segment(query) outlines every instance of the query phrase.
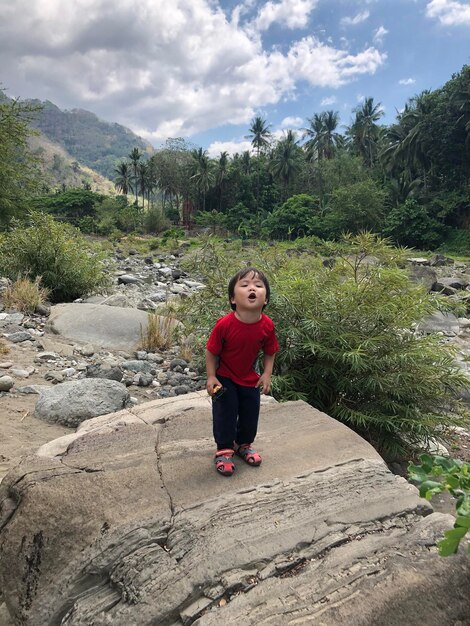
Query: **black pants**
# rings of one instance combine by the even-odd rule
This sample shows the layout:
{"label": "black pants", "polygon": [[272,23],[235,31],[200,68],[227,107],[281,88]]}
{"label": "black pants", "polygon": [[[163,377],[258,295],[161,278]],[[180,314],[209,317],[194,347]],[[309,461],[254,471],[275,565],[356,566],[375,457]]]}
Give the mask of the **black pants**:
{"label": "black pants", "polygon": [[217,376],[218,379],[227,390],[218,400],[213,400],[212,406],[213,420],[213,434],[218,449],[233,448],[234,442],[239,445],[253,442],[256,437],[260,406],[260,388],[242,386],[235,383],[229,378]]}

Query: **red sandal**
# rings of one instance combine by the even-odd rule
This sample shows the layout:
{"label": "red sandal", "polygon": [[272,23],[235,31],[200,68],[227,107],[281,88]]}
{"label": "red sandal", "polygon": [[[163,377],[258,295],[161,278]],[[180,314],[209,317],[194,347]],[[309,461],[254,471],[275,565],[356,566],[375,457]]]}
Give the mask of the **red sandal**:
{"label": "red sandal", "polygon": [[223,449],[217,451],[214,458],[215,463],[217,472],[225,476],[231,476],[235,470],[235,466],[232,459],[234,453],[234,449]]}
{"label": "red sandal", "polygon": [[236,449],[236,454],[244,460],[248,465],[255,466],[259,466],[262,461],[260,454],[255,450],[251,448],[251,444],[242,444]]}

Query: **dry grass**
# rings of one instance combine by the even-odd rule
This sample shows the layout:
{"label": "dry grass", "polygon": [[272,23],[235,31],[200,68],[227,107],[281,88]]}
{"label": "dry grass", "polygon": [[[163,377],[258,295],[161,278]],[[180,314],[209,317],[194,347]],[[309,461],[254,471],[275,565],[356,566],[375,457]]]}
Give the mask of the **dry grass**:
{"label": "dry grass", "polygon": [[147,351],[162,350],[170,348],[173,344],[175,336],[175,328],[176,320],[172,317],[166,317],[160,316],[154,313],[148,313],[148,324],[145,334],[141,329],[141,347]]}
{"label": "dry grass", "polygon": [[1,340],[0,341],[0,355],[4,355],[9,353],[10,350],[9,349],[7,345]]}
{"label": "dry grass", "polygon": [[192,360],[194,352],[194,335],[188,335],[181,340],[179,354],[180,357],[189,363]]}
{"label": "dry grass", "polygon": [[37,306],[44,303],[47,299],[49,295],[49,290],[40,284],[42,278],[38,277],[33,281],[26,278],[19,278],[10,286],[6,288],[2,295],[4,308],[30,313],[34,312]]}

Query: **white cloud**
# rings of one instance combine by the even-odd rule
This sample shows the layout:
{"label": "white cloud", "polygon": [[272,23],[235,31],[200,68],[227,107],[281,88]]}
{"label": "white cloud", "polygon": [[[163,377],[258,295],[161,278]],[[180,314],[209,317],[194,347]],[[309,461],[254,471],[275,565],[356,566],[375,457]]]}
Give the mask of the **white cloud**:
{"label": "white cloud", "polygon": [[354,26],[358,24],[363,22],[369,18],[370,12],[366,10],[352,17],[343,17],[340,21],[341,26]]}
{"label": "white cloud", "polygon": [[303,122],[303,118],[301,117],[288,116],[281,121],[280,127],[282,128],[286,128],[290,129],[297,128],[301,126]]}
{"label": "white cloud", "polygon": [[303,28],[307,26],[310,14],[317,4],[318,0],[282,0],[279,2],[272,2],[271,0],[262,6],[255,21],[255,26],[261,31],[267,30],[273,23],[279,23],[290,29]]}
{"label": "white cloud", "polygon": [[322,99],[320,105],[323,106],[328,106],[336,103],[336,97],[334,96],[330,96]]}
{"label": "white cloud", "polygon": [[229,155],[233,155],[236,153],[240,154],[246,151],[252,151],[252,146],[250,141],[225,141],[227,142],[216,141],[209,145],[207,149],[208,153],[211,158],[215,158],[219,157],[222,152],[226,151]]}
{"label": "white cloud", "polygon": [[415,83],[417,81],[413,78],[408,78],[404,79],[401,79],[397,82],[401,85],[411,85]]}
{"label": "white cloud", "polygon": [[459,25],[470,25],[470,5],[453,0],[433,0],[426,5],[426,15],[430,18],[437,18],[441,24],[448,26]]}
{"label": "white cloud", "polygon": [[[372,47],[354,54],[347,48],[338,49],[312,36],[293,41],[287,51],[263,50],[260,34],[239,26],[236,20],[229,20],[214,0],[140,0],[138,10],[127,0],[76,0],[70,3],[59,0],[11,0],[0,4],[0,56],[2,60],[2,81],[11,95],[51,100],[62,108],[90,108],[100,117],[124,124],[155,144],[169,136],[187,136],[227,124],[247,124],[259,108],[294,98],[298,81],[305,81],[312,86],[335,88],[345,84],[364,74],[373,74],[385,61],[387,55]],[[294,14],[289,24],[302,24],[318,0],[284,0],[271,6],[277,7],[276,19],[290,20],[280,12],[289,8]]]}
{"label": "white cloud", "polygon": [[350,54],[344,50],[339,50],[324,44],[311,35],[294,44],[288,52],[287,59],[290,69],[298,78],[306,80],[312,85],[326,87],[338,87],[344,84],[357,75],[366,73],[374,74],[378,67],[384,63],[387,55],[373,48],[369,48],[355,55]]}
{"label": "white cloud", "polygon": [[383,43],[383,40],[385,36],[389,31],[382,26],[380,26],[375,32],[373,36],[373,39],[374,43],[381,44]]}

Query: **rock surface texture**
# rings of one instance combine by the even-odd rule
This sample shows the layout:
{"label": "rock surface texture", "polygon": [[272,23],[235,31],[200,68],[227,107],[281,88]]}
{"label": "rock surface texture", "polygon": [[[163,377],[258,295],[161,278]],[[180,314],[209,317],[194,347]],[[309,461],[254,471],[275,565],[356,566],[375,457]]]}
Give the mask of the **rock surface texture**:
{"label": "rock surface texture", "polygon": [[349,429],[303,402],[263,403],[257,447],[264,457],[260,468],[250,468],[237,458],[235,475],[227,480],[214,471],[209,399],[201,392],[160,400],[85,421],[76,432],[50,442],[12,469],[0,485],[0,583],[7,606],[16,625],[187,625],[210,626],[218,624],[301,625],[416,625],[468,624],[470,569],[466,554],[444,559],[438,556],[434,543],[452,523],[452,517],[435,513],[410,484],[389,472],[375,450]]}

